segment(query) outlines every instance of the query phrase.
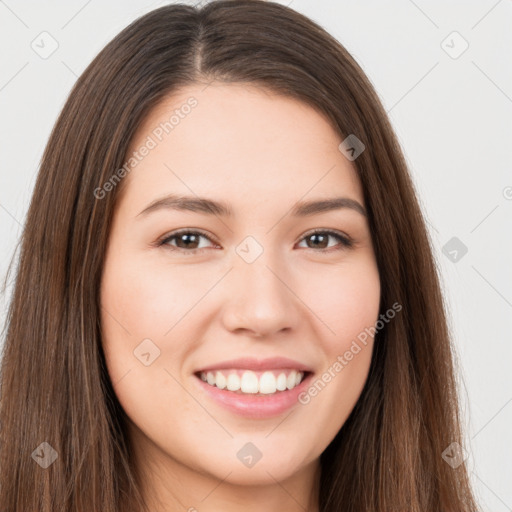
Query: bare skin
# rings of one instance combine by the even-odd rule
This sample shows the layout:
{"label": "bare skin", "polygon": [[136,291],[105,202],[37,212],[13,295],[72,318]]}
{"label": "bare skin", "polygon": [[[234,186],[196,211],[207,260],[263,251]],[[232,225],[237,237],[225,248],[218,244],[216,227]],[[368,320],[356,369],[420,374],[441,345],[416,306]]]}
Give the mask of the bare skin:
{"label": "bare skin", "polygon": [[[346,196],[364,206],[362,187],[352,163],[337,149],[342,140],[323,116],[305,104],[249,85],[212,83],[186,87],[167,99],[152,111],[133,139],[130,153],[141,147],[156,128],[193,95],[198,104],[151,150],[124,179],[124,189],[114,216],[102,279],[101,294],[103,343],[109,372],[118,398],[130,420],[129,431],[148,502],[154,511],[196,510],[200,512],[223,511],[318,511],[319,458],[351,413],[367,378],[373,345],[373,338],[341,369],[333,374],[332,366],[364,329],[375,324],[379,314],[380,281],[367,218],[357,210],[346,207],[295,218],[290,212],[297,202]],[[225,408],[207,394],[195,372],[204,366],[240,357],[268,358],[282,356],[309,365],[317,379],[331,367],[331,380],[305,404],[297,402],[286,412],[273,417],[250,419]],[[161,208],[140,214],[150,203],[169,194],[204,197],[230,205],[233,217]],[[252,468],[242,463],[237,454],[250,441],[263,456]],[[145,339],[146,360],[160,354],[147,366],[134,353]],[[197,234],[192,238],[170,235],[184,227]],[[353,241],[351,248],[325,230],[332,230]],[[244,254],[262,254],[248,263]],[[310,231],[321,228],[323,234],[312,235]]]}

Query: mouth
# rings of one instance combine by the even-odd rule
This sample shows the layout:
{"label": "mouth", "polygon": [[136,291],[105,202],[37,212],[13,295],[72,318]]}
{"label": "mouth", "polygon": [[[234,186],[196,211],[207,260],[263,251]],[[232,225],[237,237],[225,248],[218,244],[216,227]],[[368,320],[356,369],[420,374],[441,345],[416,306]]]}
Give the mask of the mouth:
{"label": "mouth", "polygon": [[260,371],[246,369],[228,368],[222,369],[196,372],[195,376],[210,386],[240,395],[267,396],[282,393],[293,389],[300,385],[313,372],[300,370],[295,368],[284,368]]}
{"label": "mouth", "polygon": [[295,360],[284,357],[275,357],[261,360],[250,357],[245,357],[222,362],[198,369],[194,372],[193,376],[199,390],[209,400],[233,414],[250,419],[256,419],[263,420],[281,415],[300,404],[298,397],[310,384],[313,374],[313,368]]}

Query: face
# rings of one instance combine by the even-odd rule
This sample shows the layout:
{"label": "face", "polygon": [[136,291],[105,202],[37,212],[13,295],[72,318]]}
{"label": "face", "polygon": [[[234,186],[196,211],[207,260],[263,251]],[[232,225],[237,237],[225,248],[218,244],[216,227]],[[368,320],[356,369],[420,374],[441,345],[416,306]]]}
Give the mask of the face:
{"label": "face", "polygon": [[[373,343],[371,336],[355,350],[353,341],[379,318],[380,282],[360,182],[352,163],[337,148],[342,141],[324,117],[305,104],[252,86],[215,83],[186,87],[152,110],[132,141],[129,155],[136,151],[139,158],[122,183],[123,191],[114,214],[101,284],[103,345],[109,373],[117,396],[128,417],[130,434],[142,465],[188,478],[195,474],[240,485],[252,485],[285,480],[316,467],[320,455],[341,428],[358,399],[368,375]],[[346,198],[330,205],[320,201]]]}

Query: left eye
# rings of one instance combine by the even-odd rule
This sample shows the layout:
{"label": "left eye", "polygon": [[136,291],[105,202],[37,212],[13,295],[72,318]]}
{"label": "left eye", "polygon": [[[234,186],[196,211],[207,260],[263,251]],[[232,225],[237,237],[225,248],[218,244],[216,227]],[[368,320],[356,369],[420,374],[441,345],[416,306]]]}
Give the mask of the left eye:
{"label": "left eye", "polygon": [[[182,231],[173,234],[162,240],[158,245],[164,245],[169,246],[174,250],[181,250],[185,252],[194,253],[205,248],[205,246],[201,246],[200,239],[202,238],[212,243],[214,243],[210,237],[203,233],[198,231]],[[328,243],[330,237],[338,240],[338,250],[352,247],[353,243],[350,238],[334,231],[324,230],[317,230],[304,236],[300,241],[312,242],[312,245],[308,243],[307,249],[319,249],[315,252],[325,252],[333,248]],[[176,244],[170,243],[176,240]]]}
{"label": "left eye", "polygon": [[[163,240],[159,245],[169,245],[173,248],[186,250],[189,249],[187,252],[194,252],[203,248],[198,245],[200,237],[212,242],[211,238],[200,232],[194,231],[183,231],[171,235]],[[177,244],[176,246],[170,243],[173,240],[177,240]]]}
{"label": "left eye", "polygon": [[326,251],[328,249],[328,245],[324,247],[324,242],[328,242],[329,237],[337,239],[340,243],[339,249],[348,248],[352,247],[353,244],[351,239],[339,233],[333,231],[325,230],[317,230],[304,236],[302,240],[309,240],[314,242],[312,243],[317,245],[309,248],[318,248],[322,251]]}

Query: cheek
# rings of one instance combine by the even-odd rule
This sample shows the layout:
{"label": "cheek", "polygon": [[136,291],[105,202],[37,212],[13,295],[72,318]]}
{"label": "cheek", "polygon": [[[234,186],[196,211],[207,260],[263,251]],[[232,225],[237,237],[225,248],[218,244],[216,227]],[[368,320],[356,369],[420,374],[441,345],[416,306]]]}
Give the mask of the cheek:
{"label": "cheek", "polygon": [[129,418],[135,419],[138,427],[147,432],[163,421],[162,411],[171,401],[178,410],[186,411],[188,406],[174,377],[180,378],[173,365],[173,361],[181,361],[185,349],[182,343],[175,343],[170,351],[169,343],[173,339],[171,335],[165,336],[184,314],[192,299],[184,298],[175,274],[172,283],[169,276],[144,262],[142,258],[128,257],[112,253],[105,263],[101,287],[101,302],[102,344],[108,372],[118,399]]}
{"label": "cheek", "polygon": [[161,339],[185,314],[188,308],[198,300],[201,291],[199,283],[193,282],[198,273],[169,272],[168,268],[156,268],[148,263],[149,258],[117,258],[112,260],[112,264],[106,264],[102,287],[102,304],[104,308],[104,320],[106,325],[111,327],[119,333],[128,331],[131,335],[132,340],[150,338]]}
{"label": "cheek", "polygon": [[323,325],[322,334],[318,337],[324,344],[324,351],[331,359],[348,349],[352,340],[371,326],[374,326],[378,318],[380,299],[380,279],[374,259],[370,256],[342,264],[335,270],[331,267],[324,270],[315,272],[315,279],[308,280],[308,284],[303,295],[308,298],[308,305],[321,321]]}
{"label": "cheek", "polygon": [[370,257],[348,265],[342,265],[334,272],[330,269],[326,270],[325,275],[319,274],[314,286],[308,291],[309,305],[322,321],[322,333],[318,338],[324,357],[323,369],[315,377],[308,388],[299,400],[323,426],[326,439],[334,437],[349,415],[359,398],[367,378],[372,356],[374,327],[378,319],[380,300],[380,279],[374,259]]}
{"label": "cheek", "polygon": [[171,270],[164,264],[157,264],[145,255],[137,256],[122,250],[116,253],[112,252],[106,259],[101,288],[101,300],[102,344],[110,377],[117,390],[118,396],[126,411],[131,410],[131,404],[138,404],[133,412],[139,415],[138,409],[144,410],[144,416],[151,418],[151,401],[147,398],[157,389],[176,391],[176,400],[179,400],[180,390],[173,377],[180,379],[181,363],[194,345],[186,339],[193,337],[190,321],[194,318],[192,309],[205,293],[204,274],[177,268]]}
{"label": "cheek", "polygon": [[[102,344],[110,376],[113,383],[122,382],[124,387],[134,379],[142,382],[147,378],[155,379],[156,375],[151,375],[160,364],[163,356],[162,337],[173,325],[173,316],[172,311],[177,306],[170,301],[171,293],[165,295],[162,286],[157,282],[158,272],[149,272],[142,263],[135,258],[123,257],[122,251],[116,252],[112,251],[108,256],[105,263],[101,286],[101,307]],[[146,367],[143,359],[150,359],[151,365]],[[138,375],[142,370],[143,374]]]}

